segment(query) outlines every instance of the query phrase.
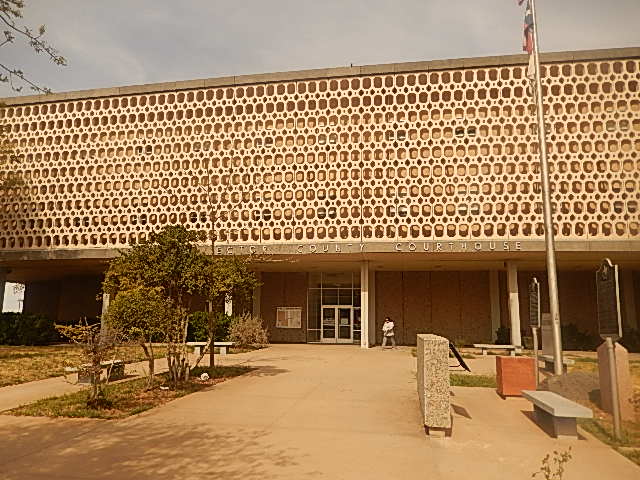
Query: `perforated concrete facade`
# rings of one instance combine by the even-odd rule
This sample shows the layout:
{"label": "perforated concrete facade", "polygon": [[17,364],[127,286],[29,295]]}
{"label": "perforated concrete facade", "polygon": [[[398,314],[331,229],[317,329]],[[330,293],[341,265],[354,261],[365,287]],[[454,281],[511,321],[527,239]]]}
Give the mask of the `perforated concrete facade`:
{"label": "perforated concrete facade", "polygon": [[[0,113],[23,161],[20,171],[29,186],[0,195],[0,251],[120,248],[145,238],[155,228],[178,223],[202,231],[211,230],[207,194],[215,206],[215,227],[221,244],[247,245],[347,242],[539,240],[543,238],[535,113],[524,75],[524,57],[501,58],[371,67],[213,80],[11,99]],[[545,61],[544,82],[558,240],[635,240],[640,232],[640,49],[550,55]]]}

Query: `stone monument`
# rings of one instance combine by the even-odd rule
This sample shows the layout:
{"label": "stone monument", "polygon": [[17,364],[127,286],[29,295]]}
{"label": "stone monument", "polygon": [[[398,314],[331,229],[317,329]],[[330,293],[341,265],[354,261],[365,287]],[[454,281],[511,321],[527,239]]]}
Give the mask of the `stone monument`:
{"label": "stone monument", "polygon": [[[633,393],[627,349],[618,343],[615,343],[614,356],[615,354],[615,364],[617,375],[620,412],[620,419],[634,421],[635,417],[634,406],[632,402]],[[602,409],[609,413],[613,413],[613,402],[611,388],[611,378],[609,360],[606,343],[603,343],[597,348],[600,391],[600,401]]]}
{"label": "stone monument", "polygon": [[553,329],[551,317],[551,313],[541,313],[541,330],[542,350],[542,354],[552,356],[554,355],[553,344]]}
{"label": "stone monument", "polygon": [[421,417],[429,435],[443,437],[447,429],[451,428],[450,384],[449,363],[449,340],[440,336],[429,334],[418,334],[417,339],[417,383],[421,412]]}

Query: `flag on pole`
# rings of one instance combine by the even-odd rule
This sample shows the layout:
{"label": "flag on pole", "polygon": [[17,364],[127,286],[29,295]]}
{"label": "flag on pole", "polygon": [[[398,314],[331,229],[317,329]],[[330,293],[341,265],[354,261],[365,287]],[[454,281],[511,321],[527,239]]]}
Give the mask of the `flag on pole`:
{"label": "flag on pole", "polygon": [[[533,49],[533,17],[529,1],[527,4],[525,11],[524,24],[523,47],[523,51],[526,51],[531,56]],[[519,2],[522,3],[523,0]]]}
{"label": "flag on pole", "polygon": [[[533,53],[534,31],[534,27],[533,16],[529,0],[528,0],[525,11],[523,34],[523,51],[526,51],[529,55],[529,60],[526,75],[530,80],[533,80],[535,76],[535,65]],[[520,5],[524,4],[524,0],[518,0],[518,4]]]}

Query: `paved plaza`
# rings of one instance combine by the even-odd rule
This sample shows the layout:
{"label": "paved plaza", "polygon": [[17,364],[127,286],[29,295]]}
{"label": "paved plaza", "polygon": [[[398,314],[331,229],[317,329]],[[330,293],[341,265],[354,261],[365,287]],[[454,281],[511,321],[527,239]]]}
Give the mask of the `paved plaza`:
{"label": "paved plaza", "polygon": [[218,478],[231,480],[320,478],[335,479],[399,479],[418,478],[441,479],[527,479],[538,469],[543,455],[572,446],[573,458],[567,466],[565,480],[614,478],[618,480],[640,478],[640,468],[586,433],[579,441],[553,440],[531,420],[529,403],[521,399],[502,400],[492,389],[452,387],[454,418],[453,437],[444,439],[428,439],[420,426],[414,359],[409,348],[383,351],[378,348],[363,351],[356,346],[276,345],[262,351],[219,357],[226,363],[240,363],[260,367],[251,373],[175,401],[154,410],[121,421],[31,418],[0,415],[0,479],[174,479]]}

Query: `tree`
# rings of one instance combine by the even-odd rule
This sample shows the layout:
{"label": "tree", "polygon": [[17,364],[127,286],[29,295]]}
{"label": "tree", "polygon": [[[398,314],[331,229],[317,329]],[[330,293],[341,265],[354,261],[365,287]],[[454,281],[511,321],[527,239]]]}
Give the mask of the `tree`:
{"label": "tree", "polygon": [[[36,31],[15,22],[23,18],[24,0],[0,0],[0,20],[4,25],[4,40],[0,42],[0,47],[14,43],[16,39],[24,40],[36,54],[42,54],[55,64],[61,66],[67,66],[67,60],[52,46],[43,39],[47,28],[42,24]],[[25,85],[37,93],[51,93],[50,89],[39,84],[30,78],[20,67],[0,62],[0,82],[8,83],[11,89],[20,93]]]}
{"label": "tree", "polygon": [[[0,0],[0,23],[4,25],[3,35],[4,39],[0,41],[0,47],[15,44],[17,40],[23,40],[37,54],[42,54],[55,64],[61,66],[67,66],[67,60],[43,38],[47,29],[43,24],[35,31],[16,22],[23,17],[24,0]],[[3,122],[0,126],[0,192],[23,186],[23,180],[17,171],[22,161],[22,157],[17,153],[16,144],[10,137],[10,126]],[[26,84],[33,92],[47,94],[52,92],[49,88],[38,83],[27,75],[21,67],[0,62],[0,82],[9,84],[10,88],[17,93],[21,92]],[[5,107],[1,103],[0,108]]]}
{"label": "tree", "polygon": [[181,226],[167,226],[157,233],[151,233],[148,240],[134,246],[129,250],[121,252],[121,256],[111,262],[103,284],[104,291],[115,297],[119,293],[142,287],[156,289],[167,301],[172,313],[164,333],[168,345],[167,358],[169,369],[169,379],[174,385],[188,379],[189,369],[186,342],[188,323],[188,315],[193,297],[199,295],[206,295],[210,282],[210,259],[199,251],[197,245],[199,238],[198,234]]}
{"label": "tree", "polygon": [[[108,408],[111,404],[105,397],[101,381],[102,363],[108,359],[115,350],[116,346],[120,343],[116,333],[114,331],[108,332],[100,332],[100,324],[94,325],[88,325],[85,318],[84,322],[77,325],[56,325],[56,329],[63,335],[68,338],[73,342],[81,346],[83,360],[87,362],[88,366],[79,365],[78,369],[83,368],[88,371],[91,382],[91,387],[86,405],[92,408]],[[110,370],[107,371],[107,380],[108,381]]]}
{"label": "tree", "polygon": [[215,343],[215,315],[223,311],[225,300],[232,298],[239,303],[251,297],[254,289],[258,287],[259,283],[254,272],[250,270],[250,261],[247,257],[227,256],[212,256],[207,274],[207,295],[209,306],[209,336],[206,346],[197,360],[196,365],[200,362],[208,350],[210,354],[210,367],[215,365],[214,350],[211,346]]}
{"label": "tree", "polygon": [[162,295],[161,289],[137,286],[127,290],[119,291],[109,306],[106,316],[107,332],[114,331],[120,332],[124,338],[139,344],[143,350],[148,362],[148,387],[152,387],[154,382],[155,360],[153,342],[165,341],[167,331],[172,321],[172,317],[176,314],[170,300]]}

